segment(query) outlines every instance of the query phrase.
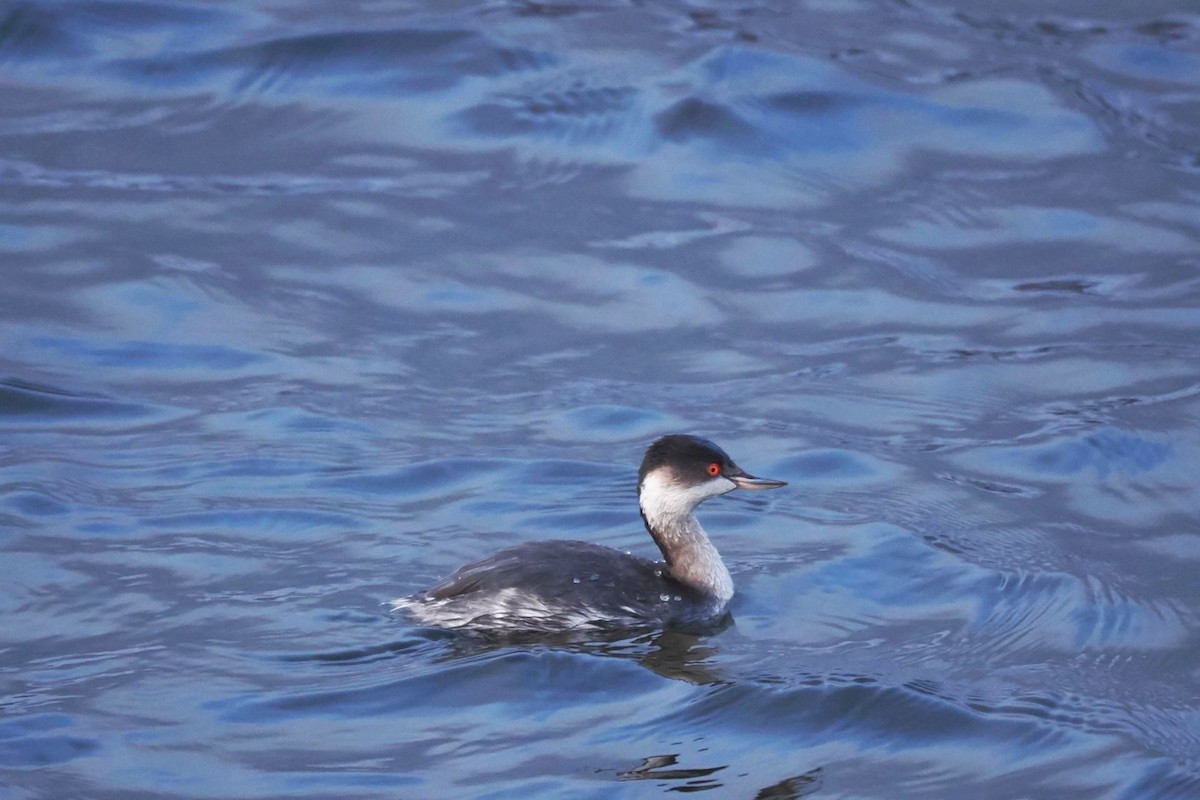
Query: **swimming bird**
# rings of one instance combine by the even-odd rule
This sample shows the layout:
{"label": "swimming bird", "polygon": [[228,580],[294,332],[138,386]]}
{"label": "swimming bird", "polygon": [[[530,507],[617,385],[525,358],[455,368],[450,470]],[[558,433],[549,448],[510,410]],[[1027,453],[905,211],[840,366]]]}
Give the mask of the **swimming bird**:
{"label": "swimming bird", "polygon": [[638,503],[645,527],[663,555],[663,561],[654,561],[593,543],[567,540],[537,541],[515,545],[465,565],[432,588],[392,602],[395,608],[409,610],[416,619],[431,626],[480,630],[553,632],[574,630],[703,624],[721,619],[734,592],[733,581],[718,552],[694,515],[695,508],[707,499],[734,491],[772,489],[786,485],[784,481],[753,477],[737,466],[725,451],[705,438],[673,433],[655,440],[646,451],[638,473]]}

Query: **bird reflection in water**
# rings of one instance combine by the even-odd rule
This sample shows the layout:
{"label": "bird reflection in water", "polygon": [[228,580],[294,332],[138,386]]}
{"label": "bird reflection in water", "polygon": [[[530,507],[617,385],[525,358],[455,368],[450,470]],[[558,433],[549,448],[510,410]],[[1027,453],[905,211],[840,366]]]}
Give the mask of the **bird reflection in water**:
{"label": "bird reflection in water", "polygon": [[[617,773],[620,780],[653,780],[667,783],[684,782],[667,788],[671,791],[696,792],[722,788],[723,784],[715,776],[729,766],[683,768],[677,766],[679,754],[664,754],[646,757],[636,768]],[[821,767],[800,775],[789,777],[758,791],[755,795],[755,800],[797,800],[821,788]]]}
{"label": "bird reflection in water", "polygon": [[727,682],[727,678],[712,665],[719,651],[712,636],[732,624],[732,618],[727,614],[717,626],[707,625],[703,632],[672,629],[637,632],[626,630],[576,632],[556,634],[509,632],[501,633],[456,632],[449,636],[435,629],[423,629],[420,634],[448,645],[442,654],[434,657],[439,660],[455,661],[489,651],[535,646],[539,650],[554,650],[630,660],[663,677],[698,685],[709,685]]}

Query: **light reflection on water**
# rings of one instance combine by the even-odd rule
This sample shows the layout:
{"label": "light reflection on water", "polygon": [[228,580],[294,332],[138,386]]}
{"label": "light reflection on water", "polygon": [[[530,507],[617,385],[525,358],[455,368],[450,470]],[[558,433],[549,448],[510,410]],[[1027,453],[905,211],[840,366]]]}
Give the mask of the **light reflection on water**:
{"label": "light reflection on water", "polygon": [[[8,69],[0,120],[0,245],[7,282],[0,298],[0,543],[3,552],[0,780],[20,796],[630,796],[689,790],[736,797],[1190,797],[1200,795],[1197,641],[1197,259],[1196,165],[1199,35],[1185,5],[992,9],[963,2],[948,7],[824,2],[788,9],[486,4],[417,11],[302,5],[290,12],[205,5],[25,4],[0,11],[0,56]],[[735,575],[734,625],[706,636],[661,632],[556,641],[483,640],[415,628],[382,605],[490,549],[538,538],[581,538],[649,554],[632,493],[636,464],[647,441],[672,429],[712,436],[748,469],[790,481],[784,492],[711,501],[702,515]]]}

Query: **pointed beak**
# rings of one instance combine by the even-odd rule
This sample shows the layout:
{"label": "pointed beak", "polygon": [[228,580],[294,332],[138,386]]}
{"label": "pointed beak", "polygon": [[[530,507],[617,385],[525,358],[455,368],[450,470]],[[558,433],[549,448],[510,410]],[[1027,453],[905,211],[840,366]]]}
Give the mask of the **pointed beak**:
{"label": "pointed beak", "polygon": [[756,477],[743,472],[738,473],[725,476],[736,485],[737,489],[754,490],[761,490],[778,488],[786,485],[786,482],[778,480]]}

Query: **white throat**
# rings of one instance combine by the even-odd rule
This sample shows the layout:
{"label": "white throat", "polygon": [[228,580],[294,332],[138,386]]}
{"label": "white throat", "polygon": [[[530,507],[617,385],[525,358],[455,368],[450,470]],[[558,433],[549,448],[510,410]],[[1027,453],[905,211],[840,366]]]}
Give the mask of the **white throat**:
{"label": "white throat", "polygon": [[678,484],[668,468],[659,468],[646,475],[639,487],[639,504],[648,529],[663,554],[671,576],[725,603],[735,594],[732,579],[720,556],[693,513],[696,506],[704,500],[736,489],[732,481],[721,478],[690,486]]}

